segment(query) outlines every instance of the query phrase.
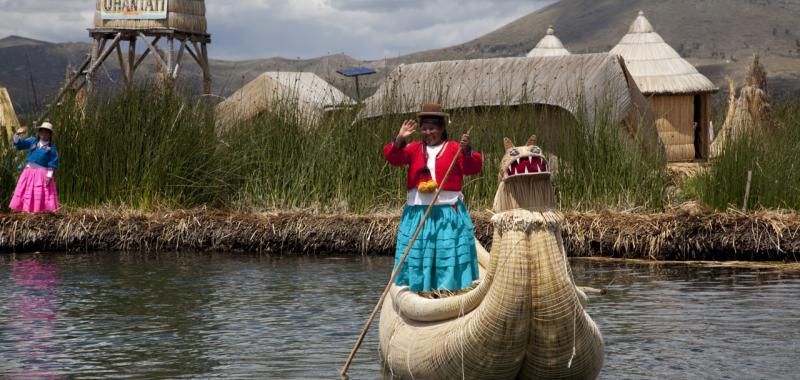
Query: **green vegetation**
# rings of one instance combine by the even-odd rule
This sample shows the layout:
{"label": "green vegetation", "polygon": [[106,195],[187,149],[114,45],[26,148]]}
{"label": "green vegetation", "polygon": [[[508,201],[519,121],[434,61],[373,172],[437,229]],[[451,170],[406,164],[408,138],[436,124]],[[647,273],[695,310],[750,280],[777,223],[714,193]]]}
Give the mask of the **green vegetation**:
{"label": "green vegetation", "polygon": [[60,201],[69,206],[94,207],[105,204],[122,205],[133,208],[168,207],[191,207],[213,202],[225,187],[224,172],[215,159],[217,145],[210,115],[200,103],[190,101],[175,92],[161,92],[146,88],[139,88],[106,98],[91,101],[82,112],[73,102],[68,102],[54,115],[53,122],[56,127],[53,144],[59,149],[60,163],[57,178]]}
{"label": "green vegetation", "polygon": [[5,210],[11,200],[18,176],[20,171],[17,168],[19,158],[17,152],[10,143],[12,136],[7,136],[6,128],[0,127],[0,210]]}
{"label": "green vegetation", "polygon": [[689,180],[685,185],[686,195],[719,210],[730,208],[742,208],[743,204],[748,170],[753,172],[748,208],[775,208],[800,209],[800,102],[784,102],[773,108],[770,127],[759,130],[754,128],[744,132],[727,141],[722,153],[716,158],[708,171]]}
{"label": "green vegetation", "polygon": [[[174,92],[145,87],[92,101],[82,109],[67,101],[52,118],[56,131],[54,141],[62,157],[57,177],[60,200],[66,207],[95,207],[107,205],[138,209],[209,207],[234,210],[307,209],[329,212],[359,212],[400,209],[405,199],[405,170],[387,165],[381,151],[396,133],[403,119],[412,115],[395,115],[353,124],[356,113],[351,111],[332,115],[312,129],[288,112],[262,115],[251,121],[217,134],[212,110],[203,102]],[[497,169],[503,154],[502,137],[508,137],[521,146],[534,132],[547,153],[558,156],[558,173],[555,180],[562,208],[571,210],[620,209],[660,210],[665,207],[664,190],[670,182],[662,159],[647,150],[639,137],[633,138],[604,115],[582,115],[575,119],[562,110],[540,106],[509,106],[455,111],[448,132],[453,140],[472,127],[473,147],[484,154],[483,174],[467,178],[464,191],[469,208],[476,211],[490,208],[497,185]],[[682,199],[695,199],[719,209],[741,205],[747,170],[754,170],[750,207],[800,208],[800,166],[797,154],[800,147],[800,104],[787,104],[774,108],[775,129],[756,132],[731,141],[709,171],[684,183]],[[12,193],[22,156],[3,144],[0,155],[0,200],[5,210]]]}
{"label": "green vegetation", "polygon": [[[231,183],[236,205],[260,208],[309,208],[330,211],[351,211],[358,212],[400,208],[405,200],[405,170],[389,166],[383,158],[382,149],[396,134],[403,119],[413,115],[395,115],[352,125],[355,113],[343,113],[323,122],[320,127],[310,129],[291,122],[292,118],[264,115],[250,123],[236,127],[223,137],[224,150],[221,156],[226,167],[237,168],[236,183]],[[648,159],[638,148],[638,144],[603,117],[599,117],[595,128],[589,128],[587,119],[562,118],[563,112],[543,110],[530,106],[463,110],[452,113],[452,122],[448,129],[450,139],[457,139],[470,128],[474,147],[485,156],[482,175],[466,178],[464,192],[468,206],[477,210],[490,208],[496,191],[499,162],[504,153],[502,141],[507,136],[521,146],[534,133],[539,134],[539,141],[545,150],[559,154],[560,175],[556,180],[563,206],[570,209],[647,207],[662,207],[661,192],[667,181],[662,162]]]}

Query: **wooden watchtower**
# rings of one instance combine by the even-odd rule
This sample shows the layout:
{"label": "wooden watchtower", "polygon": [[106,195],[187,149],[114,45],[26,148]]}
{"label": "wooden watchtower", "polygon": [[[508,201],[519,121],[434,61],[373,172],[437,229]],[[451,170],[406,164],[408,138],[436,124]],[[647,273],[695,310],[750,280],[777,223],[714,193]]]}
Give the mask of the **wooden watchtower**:
{"label": "wooden watchtower", "polygon": [[[207,45],[211,42],[211,36],[207,32],[206,8],[204,0],[96,0],[94,27],[88,30],[94,41],[91,54],[75,73],[75,77],[64,88],[72,86],[82,76],[85,81],[78,86],[88,85],[92,87],[97,70],[115,51],[123,79],[128,86],[133,85],[135,72],[149,55],[154,57],[160,76],[170,81],[177,79],[184,64],[184,55],[189,55],[201,68],[204,82],[203,93],[210,93],[211,77],[209,65]],[[140,41],[143,45],[141,55],[137,50],[137,45]]]}

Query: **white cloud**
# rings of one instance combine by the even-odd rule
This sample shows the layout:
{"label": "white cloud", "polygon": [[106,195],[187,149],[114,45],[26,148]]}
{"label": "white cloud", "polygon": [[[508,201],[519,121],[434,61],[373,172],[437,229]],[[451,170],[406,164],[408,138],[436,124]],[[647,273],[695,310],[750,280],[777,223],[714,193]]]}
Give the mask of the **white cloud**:
{"label": "white cloud", "polygon": [[[362,59],[376,59],[462,43],[489,32],[554,0],[249,0],[208,0],[207,5],[209,31],[212,35],[211,55],[217,58],[240,59],[275,56],[309,58],[331,53],[343,53]],[[93,2],[86,0],[0,0],[0,37],[11,34],[52,41],[88,41],[87,28],[91,27],[93,18]]]}

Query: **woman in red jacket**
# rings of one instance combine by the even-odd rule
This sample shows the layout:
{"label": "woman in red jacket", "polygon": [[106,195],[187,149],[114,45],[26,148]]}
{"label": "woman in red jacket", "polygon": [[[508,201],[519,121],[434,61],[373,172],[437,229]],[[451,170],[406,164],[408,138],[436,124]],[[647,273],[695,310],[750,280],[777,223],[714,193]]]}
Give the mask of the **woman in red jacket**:
{"label": "woman in red jacket", "polygon": [[[407,201],[400,223],[397,240],[395,263],[396,267],[433,198],[438,184],[444,177],[452,161],[457,160],[450,175],[444,182],[440,196],[432,210],[395,281],[396,285],[408,285],[412,291],[448,290],[455,291],[471,286],[478,277],[478,266],[473,223],[463,203],[462,188],[465,176],[480,174],[482,166],[482,155],[471,148],[469,134],[462,135],[460,142],[448,141],[446,127],[450,118],[438,104],[424,104],[421,112],[417,114],[422,141],[406,142],[417,130],[417,121],[406,120],[394,140],[384,148],[384,157],[392,166],[408,166],[407,189]],[[456,159],[459,145],[465,147]]]}

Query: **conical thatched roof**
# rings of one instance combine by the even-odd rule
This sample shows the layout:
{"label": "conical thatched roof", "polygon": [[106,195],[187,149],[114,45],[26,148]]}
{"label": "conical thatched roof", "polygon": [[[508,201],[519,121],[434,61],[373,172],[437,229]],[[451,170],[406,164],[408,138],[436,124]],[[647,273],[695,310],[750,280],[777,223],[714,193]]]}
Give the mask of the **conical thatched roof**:
{"label": "conical thatched roof", "polygon": [[[227,99],[216,106],[218,127],[226,128],[240,122],[248,120],[263,112],[272,111],[285,111],[289,109],[296,111],[300,118],[312,125],[319,121],[324,112],[355,105],[355,101],[315,74],[307,72],[265,72],[227,98]],[[287,109],[279,110],[283,106]]]}
{"label": "conical thatched roof", "polygon": [[535,47],[535,48],[528,53],[526,57],[536,57],[559,56],[571,55],[570,53],[563,45],[561,41],[555,34],[553,27],[551,25],[547,30],[546,34]]}
{"label": "conical thatched roof", "polygon": [[698,72],[694,66],[684,59],[656,33],[642,11],[640,11],[638,16],[631,26],[628,33],[622,39],[617,46],[612,49],[610,53],[622,56],[626,63],[640,90],[645,94],[679,94],[717,91],[718,90],[710,80]]}

